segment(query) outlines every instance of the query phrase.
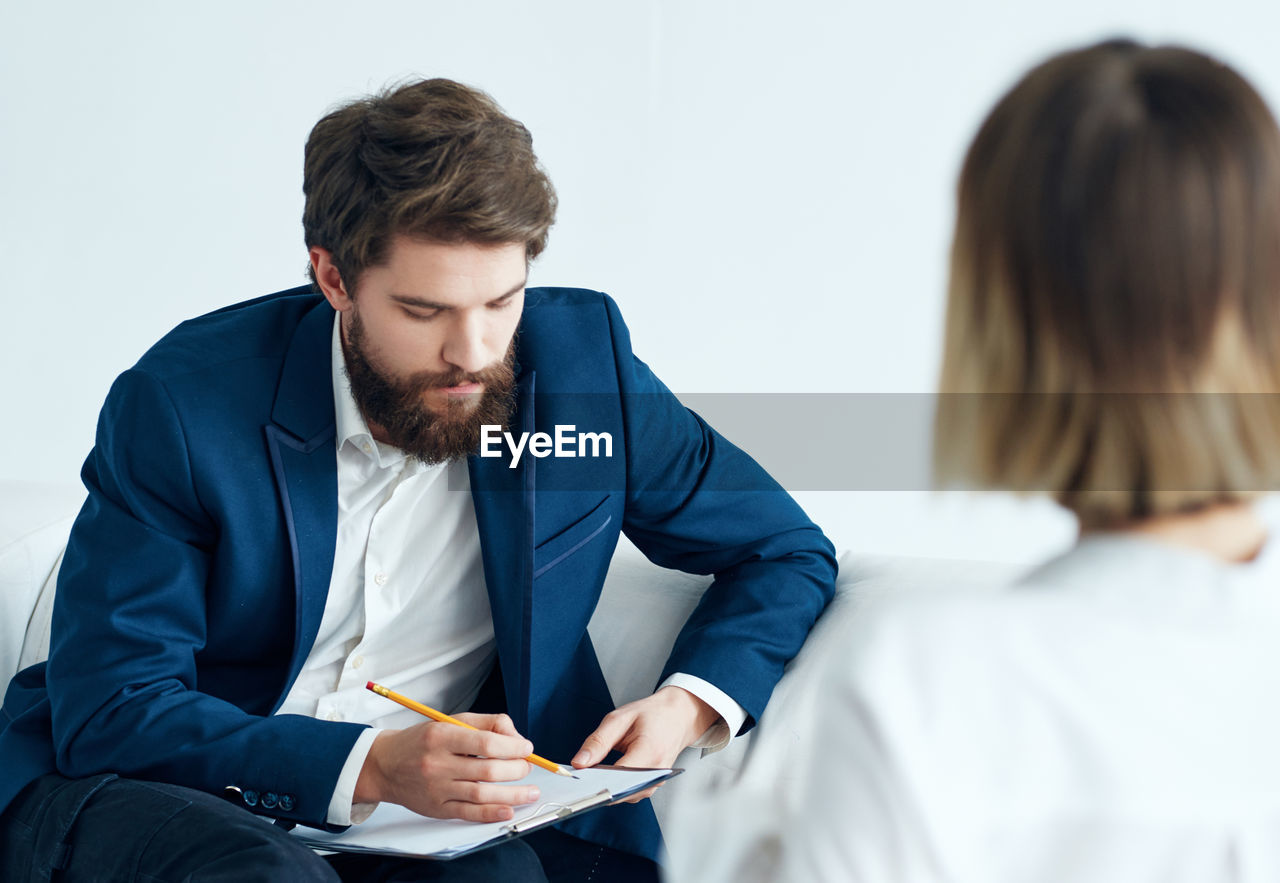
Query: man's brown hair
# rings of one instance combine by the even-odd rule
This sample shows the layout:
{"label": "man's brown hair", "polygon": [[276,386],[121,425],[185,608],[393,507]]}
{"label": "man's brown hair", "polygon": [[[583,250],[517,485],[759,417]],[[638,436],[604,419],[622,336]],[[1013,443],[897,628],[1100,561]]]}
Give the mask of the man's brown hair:
{"label": "man's brown hair", "polygon": [[1077,514],[1084,527],[1104,527],[1241,498],[1280,485],[1280,230],[1280,133],[1265,103],[1241,76],[1215,59],[1181,47],[1147,47],[1121,39],[1058,55],[1030,71],[990,112],[967,153],[959,183],[940,400],[935,429],[935,466],[941,481],[1049,493]]}
{"label": "man's brown hair", "polygon": [[345,105],[327,114],[312,129],[305,148],[303,222],[306,245],[327,248],[351,294],[364,269],[381,263],[394,236],[405,235],[441,241],[485,244],[524,243],[530,260],[543,251],[555,214],[557,196],[533,151],[531,133],[519,122],[510,117],[486,93],[444,78],[409,83]]}

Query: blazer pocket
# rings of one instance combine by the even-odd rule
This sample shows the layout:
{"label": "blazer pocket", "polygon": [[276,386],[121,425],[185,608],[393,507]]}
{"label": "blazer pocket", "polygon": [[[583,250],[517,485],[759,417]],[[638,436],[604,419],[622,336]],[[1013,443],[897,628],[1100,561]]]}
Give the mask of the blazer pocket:
{"label": "blazer pocket", "polygon": [[554,536],[535,547],[533,551],[534,569],[533,578],[536,579],[577,552],[603,534],[612,521],[613,516],[604,510],[612,495],[601,500],[591,511]]}

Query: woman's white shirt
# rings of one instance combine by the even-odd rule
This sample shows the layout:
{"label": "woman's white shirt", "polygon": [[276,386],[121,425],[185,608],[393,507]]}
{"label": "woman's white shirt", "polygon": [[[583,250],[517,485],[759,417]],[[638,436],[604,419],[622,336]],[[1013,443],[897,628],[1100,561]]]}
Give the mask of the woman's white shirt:
{"label": "woman's white shirt", "polygon": [[[1280,522],[1266,505],[1271,540],[1254,561],[1236,566],[1136,536],[1094,535],[1003,591],[892,599],[860,616],[844,641],[829,642],[802,720],[772,721],[768,713],[741,780],[725,789],[687,801],[671,846],[670,877],[675,880],[963,881],[969,883],[1280,881]],[[770,728],[784,727],[791,738],[770,738]]]}

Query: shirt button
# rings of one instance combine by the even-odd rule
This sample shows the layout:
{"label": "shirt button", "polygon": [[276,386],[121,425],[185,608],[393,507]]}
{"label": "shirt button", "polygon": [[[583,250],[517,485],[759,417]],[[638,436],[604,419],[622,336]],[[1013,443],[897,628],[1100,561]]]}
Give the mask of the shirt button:
{"label": "shirt button", "polygon": [[362,442],[360,446],[362,451],[369,455],[372,451],[372,448],[368,442]]}
{"label": "shirt button", "polygon": [[363,665],[364,661],[364,656],[358,655],[351,660],[351,664],[354,669],[359,669]]}
{"label": "shirt button", "polygon": [[336,722],[344,720],[343,716],[340,712],[336,711],[331,711],[327,716],[327,720]]}
{"label": "shirt button", "polygon": [[389,577],[384,573],[380,572],[374,575],[374,582],[380,586],[385,585]]}

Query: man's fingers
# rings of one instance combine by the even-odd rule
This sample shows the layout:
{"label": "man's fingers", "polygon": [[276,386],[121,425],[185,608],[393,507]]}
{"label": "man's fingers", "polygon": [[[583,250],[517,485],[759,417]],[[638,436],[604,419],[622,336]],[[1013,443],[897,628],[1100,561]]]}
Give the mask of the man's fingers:
{"label": "man's fingers", "polygon": [[445,800],[440,807],[440,818],[456,818],[470,821],[491,822],[510,820],[514,815],[514,810],[535,803],[540,797],[539,789],[531,786],[516,787],[467,781],[456,781],[450,787],[451,799]]}
{"label": "man's fingers", "polygon": [[[642,739],[638,739],[630,747],[626,754],[617,761],[618,765],[640,768],[668,768],[673,761],[668,759],[653,749],[649,743]],[[620,802],[629,803],[638,803],[653,796],[660,784],[630,796]]]}
{"label": "man's fingers", "polygon": [[674,757],[656,745],[648,738],[643,735],[639,735],[628,745],[626,751],[617,762],[618,765],[639,768],[666,768],[674,761]]}
{"label": "man's fingers", "polygon": [[536,802],[540,796],[539,788],[529,786],[516,786],[490,784],[482,782],[457,782],[453,790],[457,801],[478,805],[499,805],[520,806]]}
{"label": "man's fingers", "polygon": [[460,757],[454,767],[454,777],[459,780],[465,780],[471,782],[509,782],[521,779],[529,775],[531,770],[531,765],[523,759],[507,759]]}
{"label": "man's fingers", "polygon": [[[674,761],[674,757],[660,750],[644,737],[638,737],[629,747],[626,753],[617,761],[617,765],[638,768],[669,768]],[[653,796],[662,783],[617,802],[628,803],[638,803]]]}
{"label": "man's fingers", "polygon": [[637,793],[618,801],[614,801],[614,803],[638,803],[653,796],[657,790],[663,783],[658,784],[642,792]]}
{"label": "man's fingers", "polygon": [[606,715],[597,729],[587,737],[578,752],[570,763],[577,768],[588,767],[601,761],[627,733],[633,720],[633,715],[615,710]]}
{"label": "man's fingers", "polygon": [[432,726],[425,735],[428,742],[452,753],[464,755],[475,755],[491,758],[523,758],[534,752],[531,741],[517,735],[508,735],[482,730],[472,730],[445,723],[439,723]]}
{"label": "man's fingers", "polygon": [[498,733],[518,737],[522,736],[517,730],[511,718],[505,714],[493,715],[491,730]]}
{"label": "man's fingers", "polygon": [[511,820],[516,813],[511,806],[491,804],[475,804],[463,801],[447,801],[442,806],[440,818],[453,818],[476,822],[491,823]]}
{"label": "man's fingers", "polygon": [[453,715],[458,719],[478,729],[517,737],[521,735],[515,727],[513,722],[507,714],[480,714],[465,712]]}

